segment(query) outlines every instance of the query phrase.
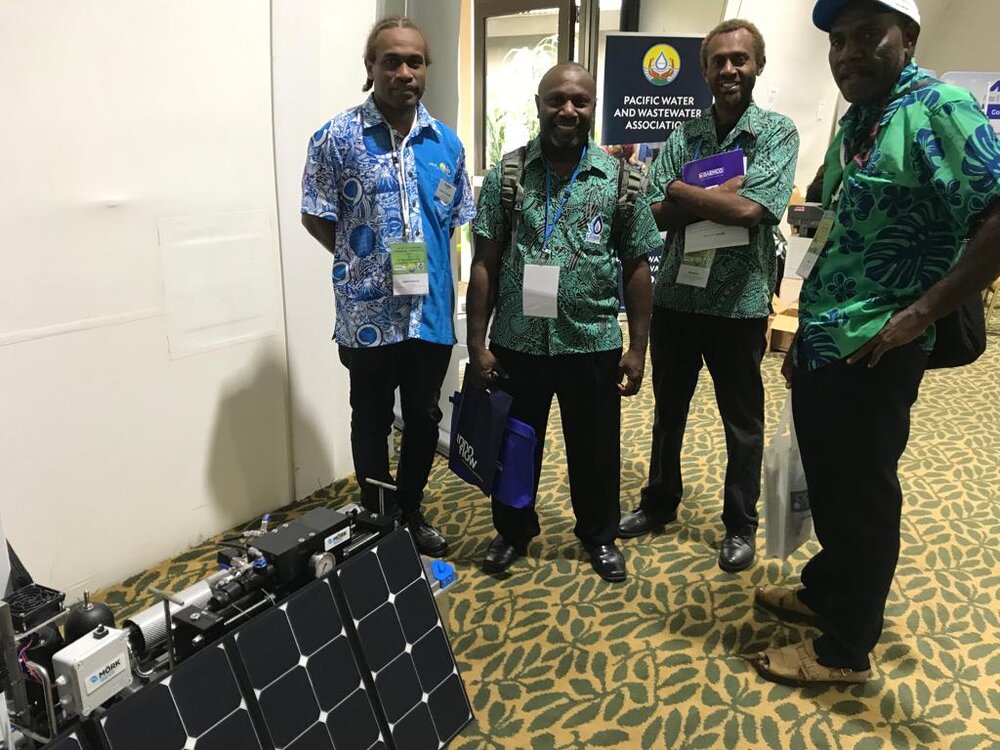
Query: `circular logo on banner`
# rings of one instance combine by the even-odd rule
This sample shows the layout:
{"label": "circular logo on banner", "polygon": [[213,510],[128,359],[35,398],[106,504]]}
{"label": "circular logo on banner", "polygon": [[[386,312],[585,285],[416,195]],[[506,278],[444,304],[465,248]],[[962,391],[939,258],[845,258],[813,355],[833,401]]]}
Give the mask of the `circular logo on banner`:
{"label": "circular logo on banner", "polygon": [[643,57],[643,71],[646,78],[655,85],[661,86],[672,83],[680,73],[681,63],[680,55],[674,47],[664,44],[658,44],[650,48]]}

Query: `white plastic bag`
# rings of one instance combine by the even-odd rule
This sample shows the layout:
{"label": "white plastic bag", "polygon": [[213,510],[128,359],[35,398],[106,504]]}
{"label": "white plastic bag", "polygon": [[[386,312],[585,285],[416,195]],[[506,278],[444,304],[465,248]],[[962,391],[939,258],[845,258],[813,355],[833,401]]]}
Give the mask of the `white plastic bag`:
{"label": "white plastic bag", "polygon": [[764,481],[766,532],[766,557],[786,559],[812,536],[812,521],[807,488],[792,417],[792,400],[790,392],[781,413],[777,429],[770,443],[764,450]]}

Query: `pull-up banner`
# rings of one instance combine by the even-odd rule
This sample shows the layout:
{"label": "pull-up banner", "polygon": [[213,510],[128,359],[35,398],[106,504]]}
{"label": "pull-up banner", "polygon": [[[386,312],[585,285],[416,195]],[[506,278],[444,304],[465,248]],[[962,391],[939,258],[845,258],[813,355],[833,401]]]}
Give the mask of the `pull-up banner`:
{"label": "pull-up banner", "polygon": [[701,37],[668,37],[628,33],[611,33],[606,37],[603,106],[602,145],[610,145],[664,142],[675,127],[699,116],[712,102],[712,94],[702,75],[700,57]]}

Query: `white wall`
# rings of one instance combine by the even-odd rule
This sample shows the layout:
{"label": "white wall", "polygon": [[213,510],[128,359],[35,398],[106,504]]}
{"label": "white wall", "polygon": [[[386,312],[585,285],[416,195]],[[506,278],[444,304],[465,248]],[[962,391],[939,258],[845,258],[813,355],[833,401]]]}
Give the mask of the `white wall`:
{"label": "white wall", "polygon": [[661,33],[665,35],[702,35],[718,24],[722,16],[724,0],[644,0],[640,5],[639,30],[645,33]]}
{"label": "white wall", "polygon": [[1000,71],[1000,53],[998,49],[996,29],[1000,10],[1000,4],[995,0],[939,0],[935,3],[930,0],[921,0],[920,5],[923,24],[917,51],[917,58],[921,66],[934,70],[940,75],[954,71],[991,72]]}
{"label": "white wall", "polygon": [[0,306],[0,416],[4,528],[36,579],[76,595],[83,587],[97,588],[159,561],[206,536],[290,500],[288,414],[272,155],[269,6],[265,0],[111,0],[87,4],[38,0],[0,4],[0,97],[4,111],[0,127],[6,157],[0,175]]}
{"label": "white wall", "polygon": [[347,372],[339,362],[336,345],[331,341],[334,317],[330,255],[300,226],[301,178],[309,137],[334,114],[362,102],[367,95],[360,90],[365,80],[363,49],[366,35],[376,16],[374,2],[347,3],[318,0],[275,0],[272,10],[274,98],[275,157],[281,236],[285,311],[291,398],[291,415],[295,496],[300,499],[338,478],[353,472],[349,431],[350,415]]}

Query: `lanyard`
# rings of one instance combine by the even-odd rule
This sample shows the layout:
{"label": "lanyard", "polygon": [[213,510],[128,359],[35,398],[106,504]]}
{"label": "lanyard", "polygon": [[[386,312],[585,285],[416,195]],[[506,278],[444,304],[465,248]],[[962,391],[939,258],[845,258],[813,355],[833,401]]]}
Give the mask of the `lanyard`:
{"label": "lanyard", "polygon": [[409,134],[397,145],[395,130],[387,123],[393,147],[393,161],[397,171],[400,194],[400,204],[405,241],[413,241],[410,223],[410,204],[406,184],[405,151]]}
{"label": "lanyard", "polygon": [[545,228],[543,238],[542,254],[548,256],[547,242],[553,233],[567,205],[571,192],[579,173],[580,168],[587,152],[586,144],[582,151],[580,159],[573,171],[569,182],[564,191],[562,199],[551,224],[549,222],[549,206],[551,199],[551,169],[547,160],[545,161],[546,172]]}

